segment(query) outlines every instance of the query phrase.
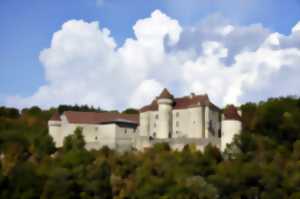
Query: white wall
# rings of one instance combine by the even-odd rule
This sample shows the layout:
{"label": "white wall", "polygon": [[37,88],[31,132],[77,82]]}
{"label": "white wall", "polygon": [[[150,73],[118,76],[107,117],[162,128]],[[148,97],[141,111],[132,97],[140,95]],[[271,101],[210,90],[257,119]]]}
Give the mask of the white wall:
{"label": "white wall", "polygon": [[157,111],[150,111],[149,114],[149,136],[156,137],[157,137],[157,136],[159,129],[159,112]]}
{"label": "white wall", "polygon": [[158,102],[158,109],[159,114],[158,123],[158,127],[159,129],[157,134],[157,138],[161,139],[165,139],[168,138],[170,133],[172,133],[172,100],[168,99],[159,99]]}
{"label": "white wall", "polygon": [[78,127],[82,128],[82,133],[87,146],[85,146],[88,150],[92,149],[96,149],[96,150],[100,149],[104,146],[107,146],[112,149],[117,149],[121,151],[128,150],[134,146],[134,138],[137,133],[136,129],[130,126],[122,125],[121,126],[114,123],[110,124],[79,124],[69,123],[66,117],[62,117],[62,122],[49,121],[49,134],[53,137],[56,147],[63,147],[63,142],[65,137],[74,133],[74,132]]}
{"label": "white wall", "polygon": [[148,112],[144,112],[140,113],[140,124],[139,128],[140,136],[145,136],[149,137],[150,135],[150,113]]}
{"label": "white wall", "polygon": [[[115,148],[116,126],[115,124],[106,124],[102,125],[88,124],[81,124],[65,123],[62,127],[63,136],[62,137],[61,143],[63,143],[64,138],[69,135],[73,134],[77,127],[83,128],[82,129],[82,133],[84,137],[86,144],[86,148],[89,149],[99,149],[104,146],[107,146],[111,148]],[[61,147],[62,145],[58,146],[56,147]]]}
{"label": "white wall", "polygon": [[[189,109],[176,109],[172,111],[173,117],[172,116],[173,122],[172,120],[173,130],[172,137],[176,138],[181,137],[188,137],[189,127],[190,118],[190,114],[188,110]],[[177,123],[179,124],[177,127]]]}
{"label": "white wall", "polygon": [[[174,109],[172,110],[170,106],[165,104],[160,104],[160,111],[150,111],[141,113],[140,118],[140,124],[139,131],[141,132],[140,136],[151,136],[155,138],[163,139],[168,138],[168,133],[165,132],[171,132],[171,136],[174,138],[184,137],[191,138],[203,138],[218,137],[218,132],[221,127],[220,115],[220,111],[212,109],[206,106],[206,107],[198,106],[200,107],[193,107],[185,109]],[[204,111],[204,115],[205,119],[204,124],[205,126],[204,133],[202,129],[203,123],[203,116],[202,111]],[[209,130],[210,122],[214,131],[214,137]],[[155,137],[154,132],[156,135]]]}
{"label": "white wall", "polygon": [[125,151],[131,149],[133,146],[134,148],[134,139],[137,133],[136,129],[124,126],[118,126],[117,124],[116,129],[116,146],[115,148],[119,150],[117,151]]}
{"label": "white wall", "polygon": [[63,143],[62,144],[63,134],[61,132],[61,122],[59,121],[50,121],[48,122],[49,132],[50,136],[52,137],[56,147],[61,147]]}
{"label": "white wall", "polygon": [[240,121],[236,120],[223,120],[222,123],[222,127],[221,144],[221,151],[224,151],[227,145],[228,144],[232,143],[233,140],[235,135],[240,134],[242,129],[242,123]]}
{"label": "white wall", "polygon": [[187,133],[187,137],[192,138],[202,138],[202,112],[201,107],[193,107],[195,108],[190,108],[188,109],[189,113],[189,122],[188,122],[184,125],[189,125],[189,126],[185,128],[188,129]]}

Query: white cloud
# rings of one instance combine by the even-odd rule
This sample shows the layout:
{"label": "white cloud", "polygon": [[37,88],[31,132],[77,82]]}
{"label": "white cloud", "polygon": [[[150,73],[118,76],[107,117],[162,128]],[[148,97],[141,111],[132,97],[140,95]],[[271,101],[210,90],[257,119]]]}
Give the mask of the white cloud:
{"label": "white cloud", "polygon": [[100,27],[98,22],[89,23],[81,20],[71,20],[65,23],[53,36],[50,47],[42,51],[40,55],[40,60],[44,66],[47,83],[39,88],[32,96],[27,97],[13,96],[7,98],[6,104],[20,107],[35,105],[46,107],[64,103],[71,104],[87,104],[109,108],[123,108],[127,106],[135,106],[139,107],[150,102],[160,92],[163,87],[168,87],[178,96],[191,92],[202,93],[208,93],[211,99],[219,105],[230,103],[238,103],[248,100],[256,100],[272,96],[291,94],[299,94],[300,90],[297,86],[300,82],[298,76],[300,72],[300,38],[299,23],[292,29],[291,34],[287,36],[279,33],[273,33],[260,24],[241,26],[230,23],[218,15],[212,15],[195,27],[182,27],[177,20],[171,18],[157,9],[147,18],[138,20],[133,27],[135,38],[128,38],[122,46],[117,46],[108,29]]}
{"label": "white cloud", "polygon": [[300,22],[298,22],[292,29],[292,33],[300,32]]}
{"label": "white cloud", "polygon": [[134,90],[133,94],[130,98],[129,103],[130,106],[135,107],[133,106],[138,106],[140,107],[150,103],[157,95],[157,91],[161,91],[163,88],[163,87],[160,83],[153,79],[149,79],[151,80],[145,80]]}

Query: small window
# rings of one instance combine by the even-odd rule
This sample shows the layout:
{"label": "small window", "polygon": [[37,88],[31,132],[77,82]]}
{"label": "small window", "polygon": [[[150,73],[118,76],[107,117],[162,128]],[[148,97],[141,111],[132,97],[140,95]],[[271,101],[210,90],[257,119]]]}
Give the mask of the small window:
{"label": "small window", "polygon": [[154,123],[154,128],[156,128],[156,123]]}
{"label": "small window", "polygon": [[176,127],[179,127],[179,121],[176,121]]}
{"label": "small window", "polygon": [[159,115],[157,113],[155,116],[155,119],[159,119]]}
{"label": "small window", "polygon": [[126,130],[125,128],[124,133],[127,134],[127,129]]}
{"label": "small window", "polygon": [[98,140],[98,138],[99,137],[95,136],[95,140]]}
{"label": "small window", "polygon": [[154,139],[156,136],[156,132],[154,132],[153,135]]}
{"label": "small window", "polygon": [[209,123],[208,127],[209,129],[213,129],[212,120],[210,120]]}
{"label": "small window", "polygon": [[95,127],[95,130],[98,131],[98,127]]}
{"label": "small window", "polygon": [[172,136],[171,132],[169,132],[168,137],[171,138]]}
{"label": "small window", "polygon": [[179,117],[180,113],[178,112],[176,112],[176,117]]}

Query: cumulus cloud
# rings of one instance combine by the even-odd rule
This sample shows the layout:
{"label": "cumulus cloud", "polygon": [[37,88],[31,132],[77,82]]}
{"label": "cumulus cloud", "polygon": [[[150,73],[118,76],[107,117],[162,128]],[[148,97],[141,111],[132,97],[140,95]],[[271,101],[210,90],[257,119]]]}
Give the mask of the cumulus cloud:
{"label": "cumulus cloud", "polygon": [[200,93],[208,93],[213,102],[221,106],[230,103],[238,104],[248,100],[257,100],[272,96],[292,94],[299,94],[300,90],[297,86],[300,82],[298,77],[300,70],[300,22],[291,29],[290,36],[272,32],[260,24],[255,24],[244,26],[233,24],[218,15],[213,15],[205,19],[199,24],[192,27],[182,27],[177,20],[171,18],[159,10],[155,10],[148,18],[138,20],[133,28],[135,38],[127,38],[122,46],[118,46],[107,28],[102,28],[98,22],[87,22],[80,20],[69,20],[53,36],[50,47],[40,52],[40,60],[44,67],[47,83],[39,88],[33,95],[28,97],[12,96],[7,98],[6,104],[21,107],[35,105],[47,107],[65,103],[70,104],[88,104],[105,108],[112,108],[139,107],[148,103],[161,91],[163,87],[167,87],[178,96],[184,95],[190,92]]}

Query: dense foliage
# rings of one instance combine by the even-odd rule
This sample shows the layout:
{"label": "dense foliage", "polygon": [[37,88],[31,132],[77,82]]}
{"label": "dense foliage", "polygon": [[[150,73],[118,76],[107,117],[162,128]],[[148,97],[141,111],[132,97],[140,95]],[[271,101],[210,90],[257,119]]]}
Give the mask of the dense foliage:
{"label": "dense foliage", "polygon": [[208,145],[203,152],[196,151],[194,145],[186,146],[182,152],[172,151],[167,144],[158,144],[144,152],[132,151],[120,154],[105,147],[98,151],[85,151],[81,129],[77,129],[74,133],[65,139],[63,149],[55,150],[51,137],[47,134],[47,121],[55,109],[44,111],[36,107],[22,110],[19,114],[18,109],[0,107],[0,152],[1,156],[0,177],[0,198],[27,199],[35,198],[50,199],[69,199],[122,198],[145,199],[149,198],[174,199],[181,199],[190,198],[194,199],[235,198],[255,199],[300,198],[300,99],[293,97],[272,99],[257,104],[249,103],[242,105],[244,130],[242,134],[236,137],[233,143],[222,153],[216,148]]}

